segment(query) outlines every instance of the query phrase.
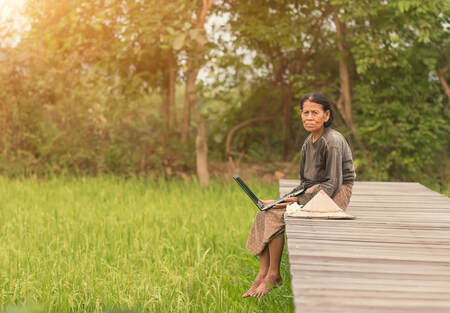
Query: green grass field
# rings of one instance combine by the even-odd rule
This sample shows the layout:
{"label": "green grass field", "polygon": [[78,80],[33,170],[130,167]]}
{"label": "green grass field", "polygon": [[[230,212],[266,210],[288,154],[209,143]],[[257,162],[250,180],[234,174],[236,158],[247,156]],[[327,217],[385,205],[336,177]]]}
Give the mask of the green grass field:
{"label": "green grass field", "polygon": [[[45,181],[0,179],[0,309],[5,312],[184,312],[293,312],[292,296],[286,250],[283,257],[282,272],[285,284],[262,299],[242,299],[241,295],[250,285],[258,270],[258,260],[245,249],[246,240],[256,209],[235,183],[214,182],[207,188],[202,188],[195,182],[187,183],[180,181],[154,181],[105,177],[107,178],[55,179]],[[250,182],[257,194],[267,198],[277,197],[277,186]]]}

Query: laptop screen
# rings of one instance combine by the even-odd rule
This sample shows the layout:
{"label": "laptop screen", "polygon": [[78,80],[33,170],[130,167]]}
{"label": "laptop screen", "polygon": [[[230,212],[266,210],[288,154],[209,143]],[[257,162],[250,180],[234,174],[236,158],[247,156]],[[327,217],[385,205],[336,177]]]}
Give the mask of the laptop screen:
{"label": "laptop screen", "polygon": [[235,174],[234,176],[233,174],[233,178],[239,185],[244,191],[251,199],[257,206],[257,207],[261,209],[263,206],[261,202],[260,202],[258,198],[250,189],[245,183],[239,176],[240,175]]}

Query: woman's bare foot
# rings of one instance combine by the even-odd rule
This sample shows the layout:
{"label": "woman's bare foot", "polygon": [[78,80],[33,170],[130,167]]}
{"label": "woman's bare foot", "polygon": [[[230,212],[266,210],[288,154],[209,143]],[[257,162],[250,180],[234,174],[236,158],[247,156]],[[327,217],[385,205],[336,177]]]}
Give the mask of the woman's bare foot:
{"label": "woman's bare foot", "polygon": [[264,275],[258,275],[255,279],[249,290],[242,295],[242,298],[245,298],[250,296],[250,294],[254,292],[263,281],[264,279]]}
{"label": "woman's bare foot", "polygon": [[281,276],[271,276],[267,275],[262,282],[253,292],[249,293],[249,296],[256,297],[260,298],[275,288],[282,285],[282,280]]}

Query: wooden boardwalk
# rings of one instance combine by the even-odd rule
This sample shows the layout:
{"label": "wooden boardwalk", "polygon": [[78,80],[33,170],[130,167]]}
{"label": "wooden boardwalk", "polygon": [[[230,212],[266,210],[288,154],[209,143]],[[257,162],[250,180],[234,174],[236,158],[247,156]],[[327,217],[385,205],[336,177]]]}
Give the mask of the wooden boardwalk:
{"label": "wooden boardwalk", "polygon": [[[357,220],[315,220],[286,217],[286,232],[292,287],[296,313],[344,313],[375,312],[379,313],[402,312],[416,312],[431,313],[450,312],[450,199],[417,183],[367,182],[356,182],[353,189],[353,195],[347,211],[356,216]],[[280,180],[280,193],[284,194],[299,183],[295,180]]]}

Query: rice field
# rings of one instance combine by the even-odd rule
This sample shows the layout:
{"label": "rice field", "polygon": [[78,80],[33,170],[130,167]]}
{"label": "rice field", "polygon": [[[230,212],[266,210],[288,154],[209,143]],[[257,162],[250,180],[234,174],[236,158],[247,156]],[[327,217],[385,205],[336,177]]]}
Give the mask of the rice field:
{"label": "rice field", "polygon": [[[250,285],[258,270],[258,260],[245,249],[246,240],[256,209],[235,183],[213,181],[209,187],[201,188],[197,182],[171,181],[157,181],[111,177],[69,179],[57,178],[44,181],[33,179],[13,180],[0,177],[0,311],[10,313],[67,312],[293,312],[286,248],[283,256],[282,273],[285,284],[262,299],[242,299],[241,295]],[[277,197],[278,186],[251,181],[251,185],[260,196],[268,198]]]}

